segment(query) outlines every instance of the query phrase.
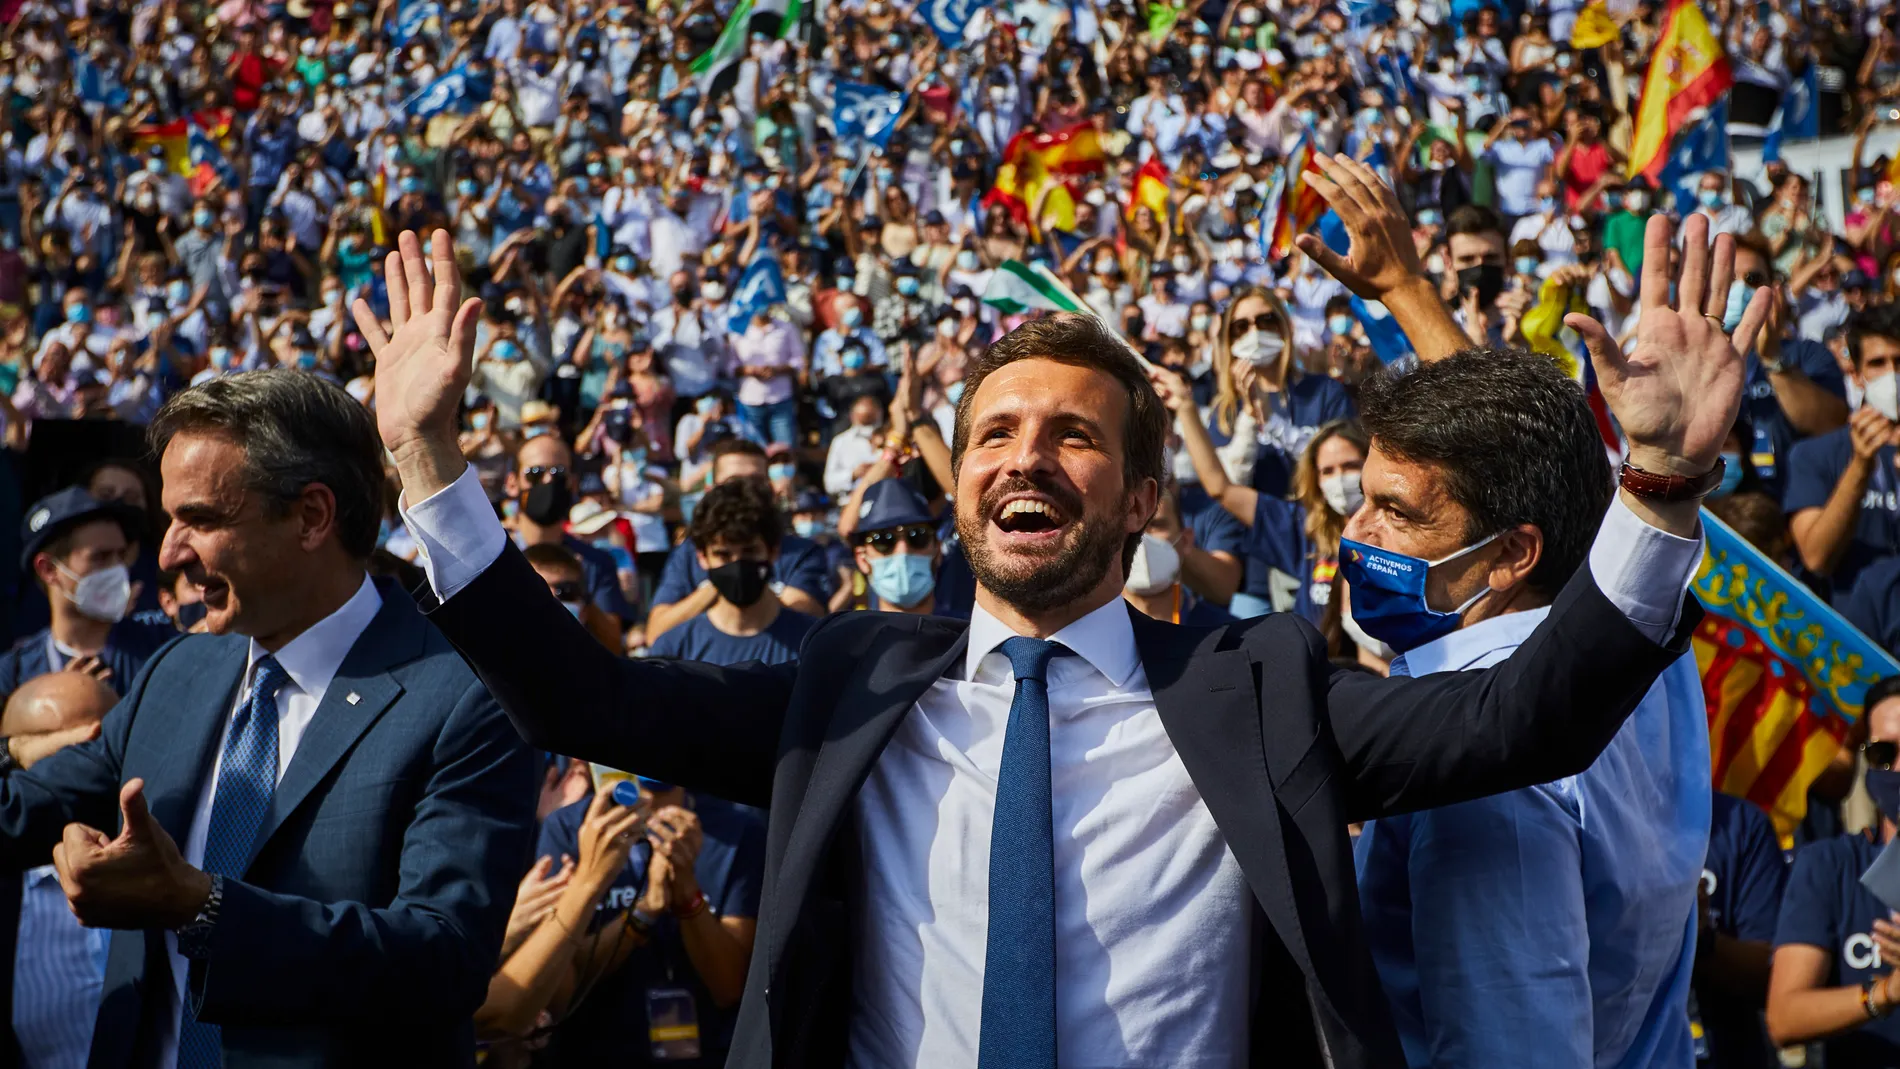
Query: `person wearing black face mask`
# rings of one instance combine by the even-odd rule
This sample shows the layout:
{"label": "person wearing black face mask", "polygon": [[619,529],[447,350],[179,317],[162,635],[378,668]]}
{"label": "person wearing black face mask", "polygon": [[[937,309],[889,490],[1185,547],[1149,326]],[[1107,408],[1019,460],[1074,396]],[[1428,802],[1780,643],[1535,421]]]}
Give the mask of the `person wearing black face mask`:
{"label": "person wearing black face mask", "polygon": [[1900,675],[1875,682],[1864,694],[1864,718],[1869,740],[1861,749],[1866,762],[1865,784],[1880,814],[1875,827],[1803,846],[1795,853],[1779,915],[1766,1009],[1767,1028],[1776,1046],[1819,1041],[1829,1069],[1900,1065],[1900,975],[1893,966],[1900,961],[1900,926],[1889,908],[1859,881],[1894,836],[1900,812],[1900,770],[1894,767],[1900,755]]}
{"label": "person wearing black face mask", "polygon": [[619,586],[617,565],[612,555],[566,532],[566,525],[578,482],[570,449],[557,435],[550,434],[528,439],[517,452],[515,467],[506,476],[505,491],[514,508],[508,521],[515,542],[523,548],[538,544],[563,545],[582,559],[586,596],[597,608],[618,620],[623,631],[635,622],[638,616]]}
{"label": "person wearing black face mask", "polygon": [[1498,313],[1497,300],[1504,288],[1507,247],[1501,222],[1495,212],[1480,205],[1466,205],[1451,213],[1447,221],[1447,251],[1456,276],[1455,291],[1447,296],[1462,327],[1479,343],[1492,347],[1503,346],[1503,317]]}
{"label": "person wearing black face mask", "polygon": [[784,607],[769,585],[783,530],[783,521],[769,490],[755,479],[736,479],[711,488],[695,509],[690,526],[691,542],[717,598],[708,610],[665,632],[650,646],[650,656],[682,658],[726,665],[756,661],[768,664],[792,663],[807,632],[817,620]]}

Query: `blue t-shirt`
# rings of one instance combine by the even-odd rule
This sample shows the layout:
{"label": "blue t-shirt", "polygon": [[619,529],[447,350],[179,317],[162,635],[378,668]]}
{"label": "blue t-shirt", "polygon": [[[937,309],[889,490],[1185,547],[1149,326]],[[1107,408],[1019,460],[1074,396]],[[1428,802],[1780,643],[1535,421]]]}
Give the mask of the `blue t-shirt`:
{"label": "blue t-shirt", "polygon": [[581,559],[583,573],[583,584],[589,600],[602,611],[618,619],[623,628],[633,624],[637,617],[636,610],[627,601],[620,587],[618,575],[620,564],[612,553],[569,534],[563,534],[563,545]]}
{"label": "blue t-shirt", "polygon": [[[788,534],[782,537],[772,576],[773,585],[797,588],[823,603],[829,598],[832,588],[823,549],[811,540]],[[654,604],[674,604],[691,594],[706,577],[697,560],[696,550],[691,541],[686,540],[673,547],[652,597]]]}
{"label": "blue t-shirt", "polygon": [[748,636],[731,635],[718,629],[704,613],[664,632],[650,647],[650,656],[684,659],[723,665],[732,665],[755,661],[766,664],[794,663],[804,637],[816,622],[815,618],[783,608],[771,623],[760,633]]}
{"label": "blue t-shirt", "polygon": [[[1788,867],[1769,818],[1760,808],[1747,801],[1715,791],[1712,795],[1710,843],[1701,880],[1708,897],[1710,918],[1715,930],[1736,939],[1773,943]],[[1699,984],[1693,995],[1707,1044],[1707,1053],[1696,1064],[1717,1069],[1757,1069],[1777,1063],[1758,1008]]]}
{"label": "blue t-shirt", "polygon": [[[667,914],[656,923],[651,943],[634,949],[620,968],[603,978],[553,1032],[547,1053],[554,1065],[641,1066],[652,1064],[713,1067],[723,1065],[737,1009],[719,1010],[700,982],[682,943],[676,920]],[[695,862],[695,876],[711,910],[722,917],[757,917],[759,909],[765,854],[765,820],[758,810],[704,796],[693,796],[687,805],[699,816],[704,838]],[[652,1062],[648,1039],[646,991],[659,988],[685,988],[695,995],[703,1056],[697,1060]],[[597,905],[593,923],[596,928],[634,905],[645,891],[651,847],[645,839],[635,844],[626,865]],[[585,799],[551,813],[542,826],[536,855],[553,858],[557,868],[563,855],[579,857],[578,833],[589,803]]]}
{"label": "blue t-shirt", "polygon": [[1261,494],[1257,499],[1253,524],[1248,531],[1247,552],[1250,559],[1295,577],[1299,583],[1296,593],[1295,611],[1317,626],[1321,621],[1329,601],[1337,566],[1336,558],[1321,558],[1305,532],[1305,510],[1299,503]]}
{"label": "blue t-shirt", "polygon": [[[149,657],[162,646],[180,634],[162,612],[141,612],[114,624],[99,655],[101,662],[112,671],[105,681],[121,697]],[[0,706],[25,682],[56,670],[50,659],[54,652],[49,646],[49,627],[28,635],[0,656]],[[64,668],[69,659],[62,657],[59,668]]]}
{"label": "blue t-shirt", "polygon": [[1836,597],[1837,607],[1851,623],[1895,656],[1900,657],[1900,557],[1886,557],[1869,565],[1862,570],[1844,598]]}
{"label": "blue t-shirt", "polygon": [[[1769,377],[1752,350],[1747,356],[1743,411],[1753,429],[1754,441],[1743,443],[1751,464],[1763,483],[1764,490],[1778,498],[1783,496],[1791,450],[1804,436],[1793,427],[1782,410]],[[1819,386],[1845,399],[1845,383],[1839,366],[1823,344],[1792,337],[1782,343],[1783,363],[1800,370]]]}
{"label": "blue t-shirt", "polygon": [[1284,498],[1291,493],[1292,475],[1300,455],[1322,425],[1332,420],[1356,418],[1356,407],[1342,384],[1328,377],[1317,375],[1300,375],[1280,392],[1271,396],[1266,424],[1258,429],[1259,444],[1251,480],[1253,488],[1267,495]]}
{"label": "blue t-shirt", "polygon": [[[1831,589],[1842,596],[1853,587],[1860,571],[1877,560],[1900,554],[1900,472],[1895,469],[1896,448],[1887,445],[1879,450],[1850,541],[1830,578]],[[1789,458],[1787,481],[1783,497],[1784,512],[1792,515],[1804,509],[1824,507],[1853,454],[1849,428],[1844,427],[1796,444]]]}
{"label": "blue t-shirt", "polygon": [[[1883,963],[1871,933],[1874,919],[1888,917],[1889,910],[1858,882],[1861,875],[1878,855],[1882,846],[1857,833],[1809,844],[1797,850],[1782,898],[1775,938],[1775,947],[1797,944],[1819,947],[1831,956],[1831,967],[1822,984],[1829,987],[1858,986],[1887,972],[1893,963]],[[1849,1032],[1822,1041],[1827,1069],[1883,1069],[1900,1064],[1900,1015],[1892,1015],[1865,1023]]]}

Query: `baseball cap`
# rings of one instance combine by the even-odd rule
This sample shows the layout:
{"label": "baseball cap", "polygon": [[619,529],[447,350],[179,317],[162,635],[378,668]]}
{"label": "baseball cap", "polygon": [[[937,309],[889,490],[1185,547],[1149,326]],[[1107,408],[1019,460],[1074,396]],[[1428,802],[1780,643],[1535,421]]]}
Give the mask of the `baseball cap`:
{"label": "baseball cap", "polygon": [[857,528],[860,535],[872,531],[906,526],[919,523],[930,524],[935,523],[922,496],[906,482],[899,478],[892,477],[881,480],[866,489],[859,507]]}
{"label": "baseball cap", "polygon": [[32,559],[51,541],[75,527],[97,519],[109,519],[118,522],[128,539],[140,538],[144,522],[144,514],[133,506],[115,501],[107,502],[96,499],[83,486],[71,486],[39,499],[26,512],[22,527],[21,568],[30,571]]}

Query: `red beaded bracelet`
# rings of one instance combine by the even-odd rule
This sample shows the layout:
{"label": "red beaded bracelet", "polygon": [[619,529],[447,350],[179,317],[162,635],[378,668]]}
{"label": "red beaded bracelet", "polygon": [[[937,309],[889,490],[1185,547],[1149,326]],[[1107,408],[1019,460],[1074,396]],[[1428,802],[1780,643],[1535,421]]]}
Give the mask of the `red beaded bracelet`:
{"label": "red beaded bracelet", "polygon": [[702,890],[696,892],[694,899],[684,908],[675,907],[673,911],[676,917],[682,919],[689,919],[705,911],[708,907],[706,898]]}

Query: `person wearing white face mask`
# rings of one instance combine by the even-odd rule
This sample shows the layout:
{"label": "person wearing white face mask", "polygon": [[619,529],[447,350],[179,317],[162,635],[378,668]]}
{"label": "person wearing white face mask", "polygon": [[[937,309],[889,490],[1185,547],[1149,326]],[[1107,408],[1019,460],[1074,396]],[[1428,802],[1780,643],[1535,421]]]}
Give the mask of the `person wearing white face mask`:
{"label": "person wearing white face mask", "polygon": [[1193,532],[1180,520],[1179,486],[1170,480],[1159,500],[1155,514],[1149,522],[1129,568],[1122,596],[1133,607],[1156,620],[1193,626],[1212,626],[1232,622],[1233,617],[1218,605],[1196,593],[1185,580],[1185,558],[1195,552]]}
{"label": "person wearing white face mask", "polygon": [[1846,427],[1796,443],[1790,453],[1783,505],[1800,560],[1809,570],[1832,581],[1834,599],[1845,598],[1863,569],[1880,559],[1900,555],[1900,479],[1896,449],[1900,439],[1900,309],[1890,305],[1857,314],[1848,324],[1848,345],[1854,364],[1853,380],[1863,388],[1863,406],[1851,416]]}
{"label": "person wearing white face mask", "polygon": [[50,672],[71,669],[89,670],[122,694],[149,656],[177,634],[168,620],[159,623],[143,615],[127,618],[135,596],[128,569],[132,543],[139,535],[144,515],[131,505],[94,499],[83,487],[73,486],[42,498],[27,509],[22,531],[22,564],[47,594],[51,625],[24,639],[0,657],[0,703],[26,680]]}

